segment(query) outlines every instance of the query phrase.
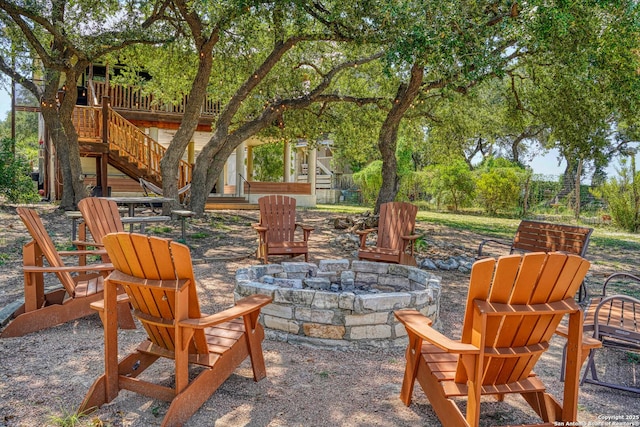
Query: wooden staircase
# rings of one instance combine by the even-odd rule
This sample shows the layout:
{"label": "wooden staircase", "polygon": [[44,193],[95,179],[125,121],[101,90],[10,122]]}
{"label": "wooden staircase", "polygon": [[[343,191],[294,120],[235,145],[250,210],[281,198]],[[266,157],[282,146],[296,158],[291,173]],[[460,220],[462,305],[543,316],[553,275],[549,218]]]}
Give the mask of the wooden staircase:
{"label": "wooden staircase", "polygon": [[[162,181],[160,169],[160,161],[166,151],[164,147],[147,135],[105,103],[102,107],[75,106],[73,119],[78,134],[81,156],[99,157],[115,168],[136,181],[141,177],[162,188]],[[178,188],[184,187],[191,179],[192,172],[191,165],[184,161],[180,161]],[[103,169],[106,174],[106,164]]]}

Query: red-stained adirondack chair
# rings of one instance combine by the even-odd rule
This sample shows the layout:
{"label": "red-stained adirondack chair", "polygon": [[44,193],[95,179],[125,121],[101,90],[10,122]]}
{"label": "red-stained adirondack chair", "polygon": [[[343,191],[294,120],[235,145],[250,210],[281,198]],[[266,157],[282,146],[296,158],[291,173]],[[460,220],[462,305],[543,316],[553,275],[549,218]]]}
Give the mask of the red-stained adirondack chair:
{"label": "red-stained adirondack chair", "polygon": [[[409,203],[401,202],[389,202],[381,205],[378,226],[377,228],[355,231],[360,237],[360,248],[358,252],[358,259],[416,266],[416,261],[414,255],[414,241],[421,236],[413,234],[414,230],[417,211],[417,207]],[[377,230],[377,241],[375,247],[366,247],[366,241],[368,234]]]}
{"label": "red-stained adirondack chair", "polygon": [[[115,232],[124,232],[124,226],[119,212],[117,203],[105,199],[93,197],[89,197],[81,200],[78,204],[78,209],[81,213],[84,221],[79,230],[79,242],[74,242],[79,249],[86,249],[87,244],[101,248],[103,247],[102,240],[107,234]],[[86,238],[86,229],[88,228],[94,242],[87,243]],[[103,262],[110,262],[106,252],[103,256]]]}
{"label": "red-stained adirondack chair", "polygon": [[[103,299],[103,279],[114,267],[110,264],[79,265],[65,266],[61,256],[72,256],[101,255],[105,251],[57,251],[37,212],[31,209],[19,207],[17,212],[28,230],[33,240],[23,246],[23,260],[25,303],[12,314],[14,318],[2,332],[1,337],[16,337],[60,324],[95,313],[90,307],[90,303]],[[124,301],[118,306],[122,328],[135,328],[128,304]],[[44,273],[55,273],[63,288],[60,288],[45,292]]]}
{"label": "red-stained adirondack chair", "polygon": [[[120,390],[125,389],[154,398],[171,402],[163,421],[162,426],[175,426],[184,424],[230,375],[243,360],[249,357],[252,363],[254,380],[258,381],[267,375],[261,345],[265,333],[258,321],[260,309],[271,302],[270,296],[255,295],[239,300],[233,308],[205,317],[200,311],[190,253],[187,246],[161,238],[129,233],[115,233],[104,236],[103,243],[116,270],[106,279],[104,304],[93,304],[100,311],[105,331],[105,373],[93,384],[79,410],[83,412],[111,401],[117,397]],[[118,286],[124,287],[137,317],[149,336],[134,352],[118,361],[117,317],[114,308],[117,300],[116,291]],[[160,358],[173,359],[175,364],[175,387],[168,387],[137,377]],[[189,365],[198,365],[202,370],[190,381]]]}
{"label": "red-stained adirondack chair", "polygon": [[[590,349],[601,345],[597,340],[582,338],[583,316],[574,296],[590,266],[589,262],[576,255],[560,253],[531,253],[482,260],[475,263],[472,269],[461,340],[456,342],[444,336],[431,327],[431,321],[415,310],[396,311],[395,315],[405,326],[409,336],[409,343],[406,354],[407,363],[400,397],[406,405],[410,404],[416,378],[444,426],[478,426],[480,417],[480,400],[482,395],[496,395],[500,400],[508,393],[519,393],[548,427],[561,420],[563,425],[576,421],[580,369]],[[565,314],[569,314],[566,371],[562,404],[546,392],[545,386],[532,370],[541,356],[549,348],[549,341]],[[458,407],[455,400],[460,397],[466,397],[466,416]]]}
{"label": "red-stained adirondack chair", "polygon": [[[308,241],[309,235],[314,228],[303,225],[296,222],[296,198],[279,195],[269,195],[258,199],[260,214],[260,222],[252,226],[259,234],[259,244],[256,257],[261,258],[267,264],[269,255],[303,255],[308,262]],[[302,229],[303,235],[303,241],[295,241],[295,232],[298,227]]]}

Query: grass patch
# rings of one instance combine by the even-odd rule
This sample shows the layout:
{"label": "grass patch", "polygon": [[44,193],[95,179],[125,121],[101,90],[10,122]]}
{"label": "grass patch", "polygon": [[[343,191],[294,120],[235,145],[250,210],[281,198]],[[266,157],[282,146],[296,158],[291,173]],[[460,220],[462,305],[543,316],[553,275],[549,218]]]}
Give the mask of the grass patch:
{"label": "grass patch", "polygon": [[51,415],[48,416],[48,420],[50,424],[61,427],[74,427],[80,424],[83,418],[87,417],[87,413],[85,412],[78,413],[74,411],[70,411],[64,408],[61,408],[61,414]]}
{"label": "grass patch", "polygon": [[3,266],[9,259],[9,255],[5,253],[0,253],[0,266]]}
{"label": "grass patch", "polygon": [[171,227],[167,226],[151,226],[153,227],[149,227],[149,232],[155,234],[164,234],[172,232],[173,230]]}
{"label": "grass patch", "polygon": [[204,232],[196,232],[191,234],[190,233],[190,238],[197,239],[201,239],[206,238],[210,236],[208,233]]}

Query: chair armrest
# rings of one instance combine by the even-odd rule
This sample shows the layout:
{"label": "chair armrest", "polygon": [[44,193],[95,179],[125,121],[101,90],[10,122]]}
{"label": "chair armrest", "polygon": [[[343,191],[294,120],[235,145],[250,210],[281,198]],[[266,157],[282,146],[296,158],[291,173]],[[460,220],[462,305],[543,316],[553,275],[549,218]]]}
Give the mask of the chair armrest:
{"label": "chair armrest", "polygon": [[295,223],[295,227],[300,227],[303,231],[303,239],[305,242],[308,241],[309,236],[311,232],[316,228],[308,226],[299,223]]}
{"label": "chair armrest", "polygon": [[258,232],[261,233],[268,231],[268,227],[262,225],[257,223],[254,223],[250,225]]}
{"label": "chair armrest", "polygon": [[410,235],[408,236],[401,236],[401,237],[403,240],[414,241],[421,237],[423,235]]}
{"label": "chair armrest", "polygon": [[[104,299],[96,301],[95,301],[90,304],[90,308],[97,311],[101,312],[104,311]],[[117,303],[120,303],[129,302],[129,298],[128,294],[124,293],[121,293],[117,295],[117,300],[116,298]]]}
{"label": "chair armrest", "polygon": [[272,298],[268,296],[259,294],[255,294],[240,300],[231,308],[215,314],[196,319],[186,319],[178,322],[178,326],[186,327],[196,329],[202,329],[209,327],[235,319],[239,317],[247,315],[259,310],[264,306],[272,302]]}
{"label": "chair armrest", "polygon": [[467,344],[452,340],[442,334],[431,327],[432,321],[421,313],[415,310],[400,310],[394,312],[395,317],[404,325],[408,333],[416,335],[422,339],[450,353],[461,354],[479,354],[480,350],[473,345]]}
{"label": "chair armrest", "polygon": [[[93,255],[99,255],[99,256],[107,254],[106,250],[102,249],[99,249],[95,250],[85,250],[63,251],[59,251],[58,253],[61,257],[66,256],[70,256]],[[91,246],[95,245],[94,243],[90,243]]]}
{"label": "chair armrest", "polygon": [[369,228],[371,229],[358,230],[354,231],[359,235],[360,239],[360,249],[364,249],[366,245],[366,241],[367,235],[373,232],[377,231],[377,228]]}
{"label": "chair armrest", "polygon": [[[77,241],[72,241],[72,244],[77,247],[86,247],[91,246],[101,248],[105,246],[101,243],[98,243],[90,241],[83,241],[75,240]],[[67,251],[70,252],[74,252],[72,251]]]}
{"label": "chair armrest", "polygon": [[[583,350],[589,350],[602,347],[602,342],[590,336],[583,334],[582,346]],[[558,335],[568,339],[568,328],[563,325],[559,325],[556,330],[555,333]]]}
{"label": "chair armrest", "polygon": [[81,272],[94,271],[98,272],[103,271],[110,271],[114,270],[113,264],[94,264],[90,265],[70,266],[60,266],[56,267],[48,266],[31,266],[23,265],[23,272],[39,273],[43,273],[68,272]]}
{"label": "chair armrest", "polygon": [[494,239],[483,239],[479,245],[478,250],[478,257],[482,257],[482,251],[484,246],[488,243],[494,243],[500,245],[506,246],[510,248],[512,247],[512,242],[503,241]]}

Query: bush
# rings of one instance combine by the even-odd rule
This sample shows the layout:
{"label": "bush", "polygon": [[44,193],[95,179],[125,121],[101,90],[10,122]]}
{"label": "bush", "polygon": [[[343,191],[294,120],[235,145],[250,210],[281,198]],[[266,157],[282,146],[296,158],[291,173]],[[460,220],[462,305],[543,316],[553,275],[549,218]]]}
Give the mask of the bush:
{"label": "bush", "polygon": [[372,162],[360,171],[353,174],[353,179],[361,191],[364,204],[370,204],[375,203],[381,187],[382,185],[382,160],[377,160]]}
{"label": "bush", "polygon": [[11,139],[4,139],[0,141],[0,195],[5,196],[8,201],[12,203],[27,203],[40,201],[40,197],[37,193],[35,183],[31,178],[31,168],[28,162],[23,158],[13,153],[12,148],[13,143]]}
{"label": "bush", "polygon": [[618,171],[619,179],[613,178],[592,191],[596,196],[604,198],[608,206],[612,221],[619,227],[630,232],[638,232],[640,229],[640,172],[636,172],[635,161],[632,157],[631,167],[626,167],[626,163],[624,160],[621,167]]}
{"label": "bush", "polygon": [[415,201],[426,199],[429,188],[428,174],[422,171],[418,171],[416,172],[412,171],[401,176],[397,200],[416,202]]}
{"label": "bush", "polygon": [[475,186],[472,173],[464,160],[458,159],[449,164],[441,164],[430,167],[428,170],[431,177],[430,188],[436,200],[438,207],[443,204],[451,207],[453,211],[458,211],[462,207],[470,206],[474,196]]}
{"label": "bush", "polygon": [[512,210],[518,207],[521,196],[523,170],[516,167],[490,167],[481,172],[476,182],[476,188],[478,201],[489,215],[495,215],[498,210]]}

